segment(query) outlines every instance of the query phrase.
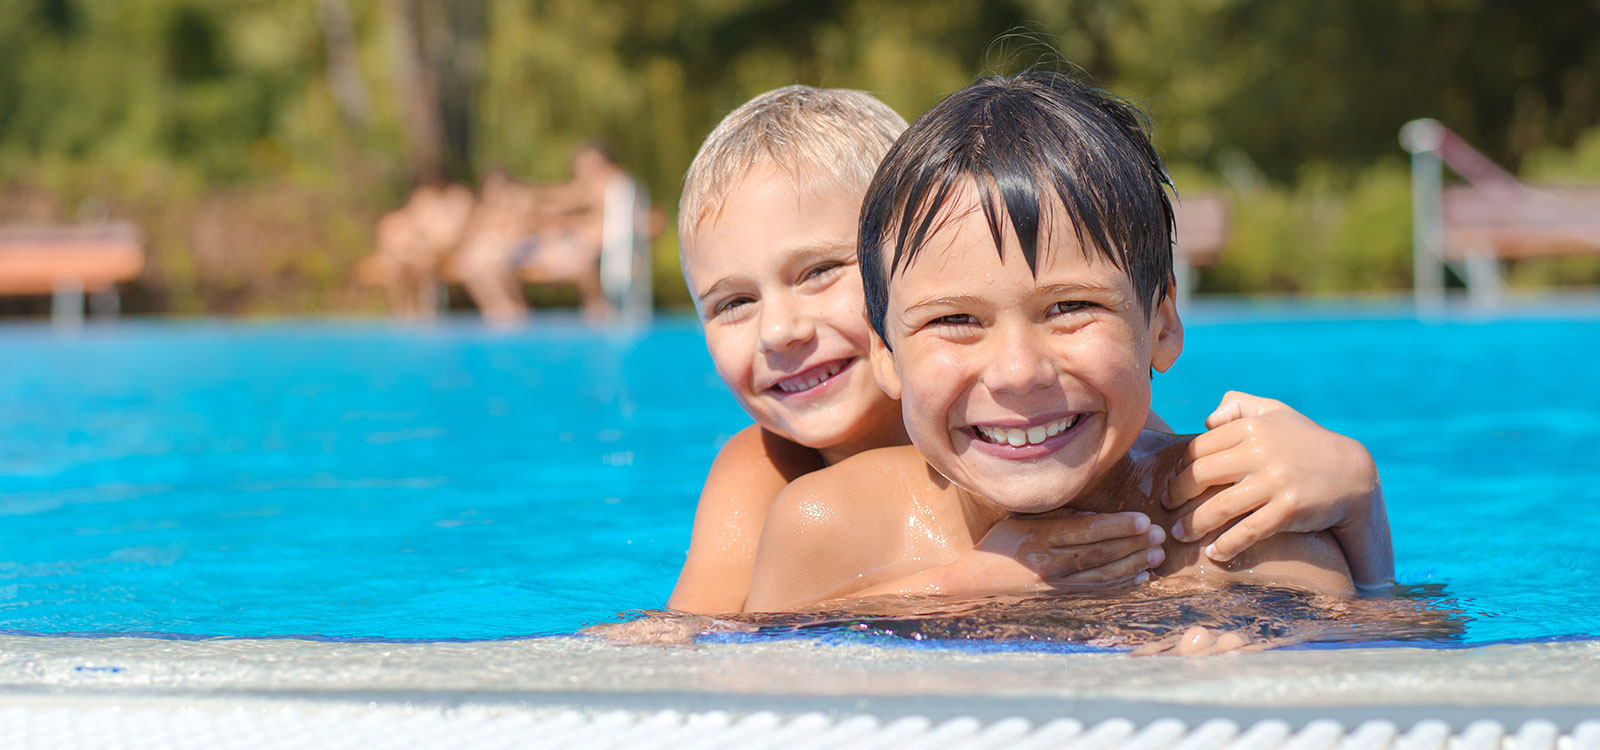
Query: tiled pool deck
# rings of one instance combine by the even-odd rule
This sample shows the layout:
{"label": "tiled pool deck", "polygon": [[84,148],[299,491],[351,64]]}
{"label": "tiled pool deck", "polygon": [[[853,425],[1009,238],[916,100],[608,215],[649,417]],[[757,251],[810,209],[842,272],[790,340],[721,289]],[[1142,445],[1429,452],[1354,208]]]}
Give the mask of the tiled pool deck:
{"label": "tiled pool deck", "polygon": [[1448,650],[1401,648],[1280,651],[1192,658],[1136,658],[1118,654],[995,653],[789,641],[673,647],[628,647],[575,638],[410,645],[264,640],[165,641],[144,639],[0,637],[0,747],[469,747],[898,746],[1133,748],[1349,748],[1475,748],[1600,750],[1600,642],[1531,643]]}

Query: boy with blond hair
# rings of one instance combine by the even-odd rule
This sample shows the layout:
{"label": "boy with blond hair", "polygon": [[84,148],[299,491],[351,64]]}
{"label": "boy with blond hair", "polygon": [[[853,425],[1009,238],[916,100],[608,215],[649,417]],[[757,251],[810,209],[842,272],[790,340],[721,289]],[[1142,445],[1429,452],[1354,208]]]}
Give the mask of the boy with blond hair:
{"label": "boy with blond hair", "polygon": [[[869,450],[907,444],[899,403],[879,389],[868,360],[873,338],[863,314],[863,293],[856,258],[857,221],[863,196],[880,159],[906,125],[891,109],[865,92],[792,86],[762,94],[733,112],[708,136],[687,175],[679,215],[681,262],[717,373],[755,423],[729,440],[712,465],[698,506],[690,550],[669,607],[700,613],[745,610],[758,542],[774,499],[794,480]],[[1187,483],[1173,485],[1173,504],[1212,495],[1178,532],[1201,535],[1242,514],[1248,518],[1215,545],[1217,557],[1228,556],[1281,530],[1309,525],[1346,531],[1353,565],[1373,581],[1388,577],[1387,525],[1370,460],[1355,441],[1327,432],[1281,404],[1232,393],[1213,417],[1217,437],[1187,459]],[[1022,587],[1089,588],[1141,583],[1165,559],[1166,530],[1142,511],[1000,518],[967,550],[900,576],[884,573],[852,594],[971,594]],[[1311,461],[1288,447],[1298,444],[1314,452]],[[1166,429],[1152,413],[1142,425]]]}

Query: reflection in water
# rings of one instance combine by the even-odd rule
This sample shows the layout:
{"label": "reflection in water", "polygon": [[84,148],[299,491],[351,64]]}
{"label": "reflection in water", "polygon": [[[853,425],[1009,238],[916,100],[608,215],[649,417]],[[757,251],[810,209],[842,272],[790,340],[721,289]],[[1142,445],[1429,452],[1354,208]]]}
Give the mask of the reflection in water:
{"label": "reflection in water", "polygon": [[1128,648],[1174,641],[1181,633],[1198,626],[1217,633],[1236,633],[1248,647],[1261,648],[1306,643],[1353,643],[1389,641],[1448,643],[1460,641],[1466,621],[1438,585],[1396,587],[1388,596],[1358,599],[1338,599],[1280,587],[1240,584],[1213,589],[1168,581],[1110,595],[1059,593],[992,597],[958,602],[938,599],[867,599],[850,608],[811,612],[724,615],[712,618],[673,612],[645,612],[633,621],[588,631],[620,642],[645,643],[682,642],[702,635],[733,632],[750,634],[743,637],[846,636],[888,636],[920,641],[952,641],[1001,644],[1073,644],[1104,648]]}

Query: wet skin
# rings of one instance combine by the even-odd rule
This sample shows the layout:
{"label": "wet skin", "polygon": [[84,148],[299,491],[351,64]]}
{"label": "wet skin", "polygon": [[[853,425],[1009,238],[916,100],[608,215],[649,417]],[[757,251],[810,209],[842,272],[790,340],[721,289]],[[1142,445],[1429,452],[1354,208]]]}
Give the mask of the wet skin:
{"label": "wet skin", "polygon": [[862,288],[856,267],[855,222],[860,196],[851,190],[802,190],[788,173],[772,165],[761,165],[748,174],[728,195],[719,212],[729,220],[708,220],[696,232],[693,250],[683,255],[684,271],[704,326],[707,345],[717,372],[741,406],[760,424],[782,438],[816,449],[831,462],[869,448],[905,443],[897,404],[879,390],[867,365],[869,330],[862,316]]}
{"label": "wet skin", "polygon": [[[937,566],[986,543],[988,533],[1007,518],[1068,508],[1074,511],[1144,511],[1160,526],[1176,519],[1159,502],[1172,475],[1182,464],[1187,439],[1141,431],[1151,403],[1149,370],[1167,370],[1182,349],[1182,326],[1170,297],[1142,307],[1126,274],[1097,253],[1084,253],[1067,223],[1050,225],[1036,273],[1020,260],[1015,236],[1007,237],[1011,255],[1000,254],[973,197],[964,207],[956,206],[916,260],[891,278],[884,340],[872,339],[872,367],[883,390],[901,400],[906,427],[916,449],[892,448],[868,453],[800,479],[783,492],[767,521],[747,610],[794,608],[827,599],[874,593],[875,583]],[[1321,591],[1350,593],[1349,574],[1338,548],[1326,535],[1281,535],[1260,544],[1231,564],[1244,573]],[[1210,537],[1193,543],[1167,542],[1161,573],[1233,576],[1198,556]]]}
{"label": "wet skin", "polygon": [[[744,606],[759,537],[774,497],[793,479],[866,450],[908,443],[898,404],[877,386],[868,363],[870,331],[863,314],[863,295],[856,265],[856,217],[864,186],[848,189],[828,184],[803,190],[787,171],[762,163],[729,190],[717,213],[702,220],[681,250],[684,273],[704,325],[707,346],[719,376],[757,425],[740,432],[720,451],[701,493],[689,555],[668,606],[699,612],[739,611]],[[1150,563],[1129,561],[1131,553],[1157,543],[1129,518],[1118,516],[1034,524],[1071,532],[1073,558],[1045,572],[1063,577],[1086,573],[1103,581],[1129,580]],[[907,591],[948,590],[951,580],[905,582]],[[989,568],[955,570],[962,579],[980,580]],[[1102,575],[1097,567],[1117,563]]]}

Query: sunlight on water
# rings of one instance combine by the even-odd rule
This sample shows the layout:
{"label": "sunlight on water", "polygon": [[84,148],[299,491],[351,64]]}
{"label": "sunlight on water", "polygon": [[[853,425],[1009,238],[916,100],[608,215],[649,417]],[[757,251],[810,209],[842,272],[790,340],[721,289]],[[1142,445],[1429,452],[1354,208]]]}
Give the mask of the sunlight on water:
{"label": "sunlight on water", "polygon": [[[455,322],[422,329],[375,323],[127,322],[61,335],[45,326],[0,326],[0,603],[0,632],[421,639],[526,637],[562,633],[663,604],[683,559],[700,482],[721,441],[748,423],[711,372],[695,322],[670,320],[643,334],[597,331],[571,319],[544,318],[540,327],[506,335]],[[1362,602],[1335,618],[1326,639],[1422,640],[1464,644],[1600,635],[1600,558],[1593,554],[1600,503],[1600,388],[1600,318],[1541,318],[1427,324],[1400,316],[1334,320],[1273,309],[1190,314],[1186,350],[1176,369],[1156,378],[1156,410],[1177,427],[1195,429],[1227,388],[1282,399],[1369,446],[1382,471],[1395,534],[1398,573],[1428,616],[1398,615],[1402,632],[1385,631]],[[1197,617],[1226,616],[1229,607],[1271,608],[1264,635],[1289,634],[1322,618],[1291,594],[1255,592],[1114,600],[1031,599],[901,618],[772,623],[769,632],[1090,641],[1147,636]]]}

